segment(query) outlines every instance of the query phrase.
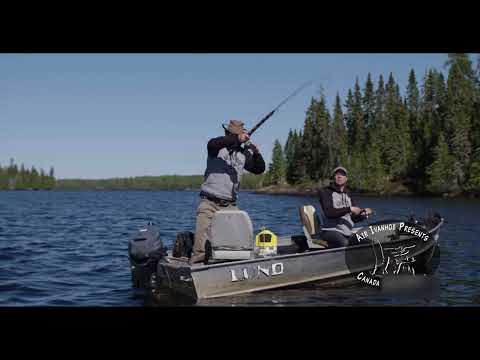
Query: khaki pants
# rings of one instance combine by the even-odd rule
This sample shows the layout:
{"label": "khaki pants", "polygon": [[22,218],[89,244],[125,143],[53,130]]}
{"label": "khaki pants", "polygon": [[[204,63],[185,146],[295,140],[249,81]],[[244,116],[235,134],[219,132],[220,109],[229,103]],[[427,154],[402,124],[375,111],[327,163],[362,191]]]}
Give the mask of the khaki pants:
{"label": "khaki pants", "polygon": [[217,211],[222,210],[239,210],[237,206],[232,205],[226,206],[220,206],[213,202],[207,199],[202,199],[197,210],[196,225],[195,237],[192,258],[191,262],[203,261],[205,254],[205,245],[209,235],[209,229],[213,216]]}

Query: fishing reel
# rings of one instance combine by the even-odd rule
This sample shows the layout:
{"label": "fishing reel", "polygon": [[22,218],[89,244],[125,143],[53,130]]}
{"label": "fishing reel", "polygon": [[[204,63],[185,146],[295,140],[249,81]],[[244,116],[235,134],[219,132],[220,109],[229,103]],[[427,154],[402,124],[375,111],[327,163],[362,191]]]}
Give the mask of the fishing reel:
{"label": "fishing reel", "polygon": [[[364,219],[369,219],[369,215],[367,213],[366,208],[361,208],[361,210],[360,215],[364,217],[366,218]],[[373,214],[373,210],[371,214],[372,216]]]}
{"label": "fishing reel", "polygon": [[257,147],[250,141],[252,140],[248,140],[242,145],[244,145],[244,149],[247,150],[247,149],[251,149],[253,152],[258,151]]}

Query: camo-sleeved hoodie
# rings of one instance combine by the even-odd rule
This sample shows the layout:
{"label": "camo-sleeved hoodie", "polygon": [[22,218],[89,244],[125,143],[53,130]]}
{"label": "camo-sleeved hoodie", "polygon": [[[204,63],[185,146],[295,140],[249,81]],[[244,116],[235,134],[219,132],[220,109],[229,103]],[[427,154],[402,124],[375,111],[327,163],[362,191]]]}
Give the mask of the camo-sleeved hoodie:
{"label": "camo-sleeved hoodie", "polygon": [[352,235],[352,229],[355,223],[364,219],[364,216],[352,216],[350,208],[352,206],[356,206],[349,192],[345,186],[343,193],[334,183],[322,189],[319,193],[319,198],[322,209],[323,230],[328,231],[337,231],[348,237]]}

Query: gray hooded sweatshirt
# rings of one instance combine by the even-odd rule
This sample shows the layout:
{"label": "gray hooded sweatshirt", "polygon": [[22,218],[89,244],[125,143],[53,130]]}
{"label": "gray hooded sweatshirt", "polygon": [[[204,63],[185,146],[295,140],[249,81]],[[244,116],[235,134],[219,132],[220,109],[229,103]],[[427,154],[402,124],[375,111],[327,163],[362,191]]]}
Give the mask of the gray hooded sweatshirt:
{"label": "gray hooded sweatshirt", "polygon": [[204,182],[201,187],[201,193],[224,200],[235,202],[239,190],[241,178],[245,170],[259,175],[265,171],[265,163],[261,154],[250,149],[241,147],[237,135],[228,135],[211,139],[207,145],[208,151],[207,167],[204,176]]}
{"label": "gray hooded sweatshirt", "polygon": [[365,218],[361,215],[355,216],[351,215],[350,207],[355,205],[348,190],[341,191],[336,185],[333,184],[326,187],[320,191],[319,195],[322,208],[322,218],[323,222],[322,227],[324,231],[337,231],[348,237],[352,235],[352,229],[355,223],[363,220]]}

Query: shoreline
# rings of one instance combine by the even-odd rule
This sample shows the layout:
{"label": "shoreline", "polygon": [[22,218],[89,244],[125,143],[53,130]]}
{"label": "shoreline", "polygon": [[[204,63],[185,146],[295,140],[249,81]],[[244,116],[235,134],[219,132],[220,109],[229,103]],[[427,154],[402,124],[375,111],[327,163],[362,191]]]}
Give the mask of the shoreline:
{"label": "shoreline", "polygon": [[[353,196],[372,197],[396,197],[407,198],[411,197],[426,198],[451,199],[479,199],[480,196],[473,194],[467,195],[463,193],[455,194],[444,193],[446,194],[416,193],[403,187],[400,187],[392,191],[376,192],[358,191],[352,190],[351,192]],[[271,185],[271,186],[264,187],[254,190],[252,192],[256,194],[273,195],[307,196],[317,196],[320,187],[300,186]]]}
{"label": "shoreline", "polygon": [[[476,200],[480,199],[480,194],[474,194],[466,195],[465,193],[453,194],[416,193],[412,191],[406,191],[403,187],[400,191],[380,192],[375,192],[351,191],[352,195],[363,197],[407,198],[424,198],[447,199],[457,199]],[[240,189],[240,192],[245,192],[262,195],[281,195],[307,197],[317,197],[319,188],[304,185],[296,186],[274,186],[269,186],[256,189]],[[149,192],[164,191],[195,192],[200,189],[192,188],[154,189],[137,189],[119,188],[115,189],[101,188],[56,188],[54,189],[0,189],[0,193],[3,192],[111,192],[128,191]]]}

